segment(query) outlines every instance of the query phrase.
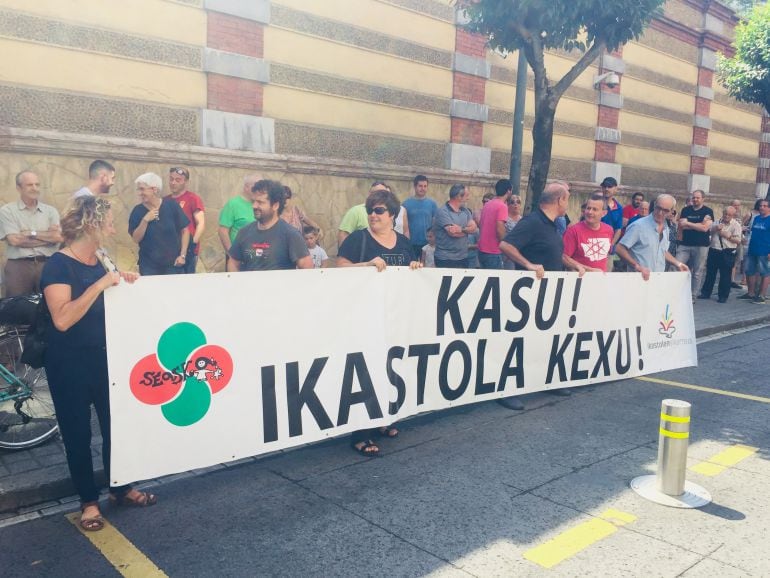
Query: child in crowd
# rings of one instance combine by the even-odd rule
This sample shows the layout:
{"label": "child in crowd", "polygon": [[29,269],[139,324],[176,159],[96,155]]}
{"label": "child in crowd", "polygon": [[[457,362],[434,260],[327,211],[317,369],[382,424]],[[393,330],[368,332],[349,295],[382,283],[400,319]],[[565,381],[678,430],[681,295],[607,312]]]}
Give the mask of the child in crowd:
{"label": "child in crowd", "polygon": [[328,263],[328,256],[324,249],[317,244],[319,235],[319,231],[317,228],[310,226],[303,226],[303,235],[315,268],[327,267]]}
{"label": "child in crowd", "polygon": [[435,236],[432,229],[427,229],[426,236],[427,244],[422,249],[422,254],[420,260],[424,267],[435,267]]}

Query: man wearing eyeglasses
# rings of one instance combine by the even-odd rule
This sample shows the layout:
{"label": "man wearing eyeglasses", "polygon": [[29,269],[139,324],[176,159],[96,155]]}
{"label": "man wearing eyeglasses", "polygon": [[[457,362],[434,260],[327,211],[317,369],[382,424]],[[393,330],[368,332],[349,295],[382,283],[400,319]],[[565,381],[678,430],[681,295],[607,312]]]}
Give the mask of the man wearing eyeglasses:
{"label": "man wearing eyeglasses", "polygon": [[188,229],[191,239],[184,260],[184,264],[180,269],[186,274],[195,274],[200,240],[205,228],[204,207],[202,199],[196,193],[186,190],[190,174],[186,168],[174,167],[169,170],[169,189],[171,193],[170,198],[177,202],[189,221]]}
{"label": "man wearing eyeglasses", "polygon": [[676,200],[671,195],[661,194],[655,201],[655,209],[652,214],[635,221],[628,226],[624,235],[616,247],[617,255],[629,264],[631,269],[640,273],[645,281],[649,280],[650,272],[664,272],[667,261],[680,271],[688,271],[688,266],[678,260],[668,252],[669,242],[669,230],[666,222],[666,218],[676,206]]}

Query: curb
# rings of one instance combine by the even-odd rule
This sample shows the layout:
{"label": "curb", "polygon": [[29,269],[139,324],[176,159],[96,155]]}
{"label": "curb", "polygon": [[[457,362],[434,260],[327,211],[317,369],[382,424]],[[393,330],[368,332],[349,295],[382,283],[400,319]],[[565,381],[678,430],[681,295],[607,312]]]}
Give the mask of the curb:
{"label": "curb", "polygon": [[[77,500],[73,500],[74,489],[65,464],[48,468],[42,468],[31,474],[27,480],[22,481],[16,486],[0,488],[0,528],[3,524],[1,520],[43,509],[43,514],[54,506],[67,507],[71,509]],[[197,475],[202,475],[225,468],[230,468],[257,461],[281,452],[281,451],[243,459],[233,463],[219,464],[199,470],[172,475],[154,480],[150,480],[137,484],[139,488],[159,485],[174,480]],[[732,322],[696,330],[696,339],[740,329],[757,328],[770,324],[770,310],[764,315],[751,319]],[[98,481],[103,482],[104,474],[103,469],[97,469],[95,473]],[[21,473],[20,477],[28,477]]]}

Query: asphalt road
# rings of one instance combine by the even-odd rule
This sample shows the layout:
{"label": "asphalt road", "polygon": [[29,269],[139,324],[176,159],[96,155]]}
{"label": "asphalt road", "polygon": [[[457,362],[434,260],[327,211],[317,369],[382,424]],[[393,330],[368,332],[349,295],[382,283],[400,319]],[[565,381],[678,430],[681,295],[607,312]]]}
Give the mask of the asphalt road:
{"label": "asphalt road", "polygon": [[[366,460],[353,453],[342,439],[157,487],[160,503],[149,510],[103,510],[114,530],[95,534],[93,544],[61,513],[29,522],[11,523],[0,529],[0,570],[3,576],[104,576],[117,574],[187,576],[422,576],[426,575],[491,576],[755,576],[770,575],[770,552],[766,538],[770,531],[770,383],[764,363],[770,342],[770,327],[700,344],[700,367],[657,374],[658,379],[719,390],[710,392],[636,379],[579,389],[570,399],[539,394],[527,397],[527,411],[514,413],[492,402],[410,419],[399,438],[382,442],[386,457]],[[630,479],[655,470],[661,399],[683,399],[693,404],[688,479],[710,490],[714,502],[698,510],[672,509],[644,500],[629,489]]]}

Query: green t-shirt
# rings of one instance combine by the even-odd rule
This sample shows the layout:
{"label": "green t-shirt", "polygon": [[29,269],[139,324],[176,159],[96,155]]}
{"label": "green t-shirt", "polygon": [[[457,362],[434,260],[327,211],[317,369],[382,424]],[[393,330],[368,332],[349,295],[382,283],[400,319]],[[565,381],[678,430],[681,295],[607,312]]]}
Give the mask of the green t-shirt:
{"label": "green t-shirt", "polygon": [[246,225],[255,221],[252,203],[239,195],[229,200],[225,205],[220,213],[219,222],[220,226],[228,228],[231,243],[234,241],[239,230]]}
{"label": "green t-shirt", "polygon": [[349,234],[355,231],[365,229],[368,227],[368,217],[366,212],[365,203],[351,207],[343,217],[338,228],[340,230],[349,233]]}

